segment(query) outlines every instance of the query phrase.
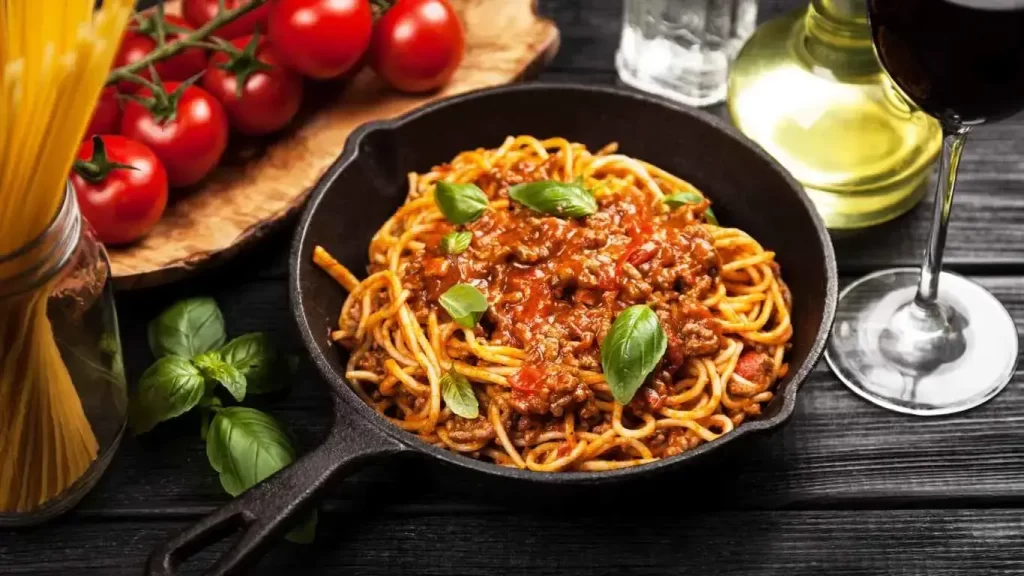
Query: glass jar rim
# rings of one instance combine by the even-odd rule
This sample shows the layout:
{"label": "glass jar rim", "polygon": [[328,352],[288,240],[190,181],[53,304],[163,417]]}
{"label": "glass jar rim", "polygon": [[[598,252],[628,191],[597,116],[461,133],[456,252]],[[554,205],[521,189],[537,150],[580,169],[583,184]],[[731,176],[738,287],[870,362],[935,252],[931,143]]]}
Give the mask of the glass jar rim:
{"label": "glass jar rim", "polygon": [[[67,181],[64,195],[59,206],[43,231],[24,245],[11,252],[0,255],[0,299],[31,290],[43,284],[62,270],[70,260],[77,247],[82,228],[81,217],[73,186]],[[5,275],[3,267],[8,267],[11,271]]]}
{"label": "glass jar rim", "polygon": [[77,203],[74,197],[73,187],[69,179],[66,183],[65,192],[58,207],[44,229],[37,235],[22,246],[10,252],[6,253],[0,252],[0,264],[12,261],[22,256],[43,242],[46,238],[51,233],[57,222],[61,217],[68,206],[69,201]]}

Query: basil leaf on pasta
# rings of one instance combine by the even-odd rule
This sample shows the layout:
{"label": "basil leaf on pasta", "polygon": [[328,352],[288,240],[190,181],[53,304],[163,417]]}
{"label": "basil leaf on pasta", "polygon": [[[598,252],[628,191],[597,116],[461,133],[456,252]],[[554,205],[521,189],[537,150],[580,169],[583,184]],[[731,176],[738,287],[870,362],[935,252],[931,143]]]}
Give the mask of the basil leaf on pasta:
{"label": "basil leaf on pasta", "polygon": [[488,199],[482,190],[474,184],[468,183],[463,184],[440,181],[436,184],[434,196],[435,203],[448,221],[454,224],[464,224],[475,220],[481,216],[488,206]]}
{"label": "basil leaf on pasta", "polygon": [[479,415],[479,405],[471,384],[464,376],[452,369],[443,375],[440,382],[443,399],[448,407],[457,415],[469,419],[476,419]]}
{"label": "basil leaf on pasta", "polygon": [[705,199],[699,193],[692,191],[686,191],[673,194],[664,197],[662,201],[671,208],[674,209],[684,205],[700,204]]}
{"label": "basil leaf on pasta", "polygon": [[472,239],[472,233],[464,231],[462,232],[452,232],[441,238],[441,249],[443,253],[451,255],[456,255],[461,253],[468,249]]}
{"label": "basil leaf on pasta", "polygon": [[[662,201],[671,208],[674,209],[684,205],[688,205],[699,204],[704,201],[704,197],[698,193],[693,191],[687,191],[674,194],[664,197]],[[715,225],[719,225],[717,218],[712,209],[709,206],[704,213],[706,222]]]}
{"label": "basil leaf on pasta", "polygon": [[509,189],[509,198],[539,212],[563,218],[579,218],[596,213],[598,208],[597,203],[592,194],[577,182],[569,183],[553,181],[540,181],[520,184],[513,186]]}
{"label": "basil leaf on pasta", "polygon": [[647,305],[633,305],[618,315],[601,344],[601,361],[605,378],[616,401],[624,405],[629,403],[639,388],[661,359],[667,347],[667,338],[656,314]]}
{"label": "basil leaf on pasta", "polygon": [[466,328],[473,328],[486,310],[488,306],[486,298],[477,288],[470,284],[462,283],[453,286],[440,296],[439,303],[448,313],[457,324]]}
{"label": "basil leaf on pasta", "polygon": [[709,206],[705,211],[705,218],[707,222],[716,226],[720,225],[718,220],[715,214]]}

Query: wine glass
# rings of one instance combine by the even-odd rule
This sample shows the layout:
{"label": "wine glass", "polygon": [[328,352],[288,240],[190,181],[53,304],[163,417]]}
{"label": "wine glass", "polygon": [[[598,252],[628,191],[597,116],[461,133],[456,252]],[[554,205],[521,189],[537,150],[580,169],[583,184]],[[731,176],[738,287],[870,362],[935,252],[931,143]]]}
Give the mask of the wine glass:
{"label": "wine glass", "polygon": [[911,268],[883,270],[856,281],[842,292],[826,357],[837,376],[857,394],[890,410],[921,415],[948,414],[963,411],[989,400],[1002,390],[1015,370],[1018,348],[1017,326],[1000,302],[981,286],[957,274],[940,271],[959,163],[971,127],[1004,118],[1024,109],[1024,0],[868,0],[869,19],[876,53],[886,71],[907,98],[940,122],[943,132],[933,223],[921,270]]}

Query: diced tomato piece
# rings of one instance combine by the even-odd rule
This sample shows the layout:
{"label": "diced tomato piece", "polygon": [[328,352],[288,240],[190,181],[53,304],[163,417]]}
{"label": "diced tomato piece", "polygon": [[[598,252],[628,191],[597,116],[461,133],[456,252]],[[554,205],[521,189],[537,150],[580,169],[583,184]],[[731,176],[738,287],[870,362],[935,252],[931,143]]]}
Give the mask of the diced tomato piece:
{"label": "diced tomato piece", "polygon": [[540,367],[531,365],[526,365],[508,378],[509,385],[516,390],[522,392],[533,393],[539,390],[544,373]]}

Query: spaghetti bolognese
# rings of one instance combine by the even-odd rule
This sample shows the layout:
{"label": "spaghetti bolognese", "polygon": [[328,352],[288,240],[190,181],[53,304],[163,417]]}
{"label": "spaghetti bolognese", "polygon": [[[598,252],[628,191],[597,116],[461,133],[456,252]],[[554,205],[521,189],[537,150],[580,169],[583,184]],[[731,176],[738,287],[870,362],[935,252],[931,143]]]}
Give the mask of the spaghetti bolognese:
{"label": "spaghetti bolognese", "polygon": [[743,231],[718,225],[707,198],[689,183],[653,165],[618,153],[615,143],[594,152],[563,138],[509,137],[499,148],[467,151],[424,174],[410,173],[408,199],[370,241],[368,277],[360,280],[318,245],[312,257],[349,292],[332,339],[350,351],[345,376],[358,395],[394,424],[419,436],[423,441],[497,464],[539,471],[606,470],[646,463],[686,451],[729,432],[772,400],[775,382],[787,373],[786,353],[791,335],[791,297],[772,253]]}

